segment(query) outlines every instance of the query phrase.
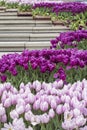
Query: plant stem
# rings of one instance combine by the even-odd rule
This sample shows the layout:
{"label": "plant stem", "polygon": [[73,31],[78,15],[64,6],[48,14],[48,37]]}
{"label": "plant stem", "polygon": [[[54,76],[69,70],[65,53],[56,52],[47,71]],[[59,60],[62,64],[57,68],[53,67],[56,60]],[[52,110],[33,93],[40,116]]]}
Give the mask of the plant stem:
{"label": "plant stem", "polygon": [[0,130],[1,130],[1,121],[0,123]]}

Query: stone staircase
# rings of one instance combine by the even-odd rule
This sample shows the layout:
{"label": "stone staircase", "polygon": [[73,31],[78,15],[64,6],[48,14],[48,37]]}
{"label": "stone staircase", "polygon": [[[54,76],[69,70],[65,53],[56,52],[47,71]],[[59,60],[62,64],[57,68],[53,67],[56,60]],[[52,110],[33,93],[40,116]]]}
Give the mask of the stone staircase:
{"label": "stone staircase", "polygon": [[51,21],[52,20],[34,20],[32,16],[17,16],[17,11],[13,10],[15,11],[5,10],[1,10],[0,13],[0,55],[3,55],[4,53],[11,52],[20,52],[25,49],[36,49],[49,48],[50,46],[50,40],[54,38],[59,35],[60,32],[63,32],[68,30],[68,28],[64,26],[58,25],[54,26]]}

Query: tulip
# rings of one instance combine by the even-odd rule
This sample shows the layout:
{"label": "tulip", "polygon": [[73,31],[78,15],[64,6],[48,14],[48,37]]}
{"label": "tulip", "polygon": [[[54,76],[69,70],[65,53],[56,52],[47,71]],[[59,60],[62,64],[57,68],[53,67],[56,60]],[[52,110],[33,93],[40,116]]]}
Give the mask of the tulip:
{"label": "tulip", "polygon": [[10,112],[10,116],[12,119],[19,118],[19,116],[16,110],[13,110]]}
{"label": "tulip", "polygon": [[41,111],[45,112],[46,111],[48,110],[48,103],[45,101],[40,103],[40,107]]}
{"label": "tulip", "polygon": [[52,109],[50,109],[49,112],[49,116],[50,118],[54,118],[55,114],[55,111]]}
{"label": "tulip", "polygon": [[56,111],[56,112],[58,115],[63,113],[63,106],[61,104],[57,106]]}

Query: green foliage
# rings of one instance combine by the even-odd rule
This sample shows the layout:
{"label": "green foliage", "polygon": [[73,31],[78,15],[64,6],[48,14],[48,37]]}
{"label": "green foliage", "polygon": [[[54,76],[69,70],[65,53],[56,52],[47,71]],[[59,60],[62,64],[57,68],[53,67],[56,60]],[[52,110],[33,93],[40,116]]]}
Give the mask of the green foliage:
{"label": "green foliage", "polygon": [[59,12],[58,14],[54,13],[52,13],[50,14],[52,22],[53,21],[58,21],[59,20],[65,24],[66,26],[69,25],[70,29],[75,30],[77,30],[81,27],[85,29],[86,29],[87,17],[87,12],[76,14],[77,15],[70,13],[72,12]]}
{"label": "green foliage", "polygon": [[39,15],[40,16],[49,16],[50,15],[50,11],[49,8],[35,8],[37,9],[33,9],[32,12],[33,16]]}
{"label": "green foliage", "polygon": [[79,42],[77,48],[80,49],[87,50],[87,40],[83,40]]}
{"label": "green foliage", "polygon": [[29,12],[27,11],[32,11],[32,6],[31,5],[27,5],[26,3],[26,5],[22,4],[18,6],[18,10],[22,12],[27,12],[25,11]]}
{"label": "green foliage", "polygon": [[87,16],[87,12],[86,11],[83,15],[83,13],[77,14],[74,16],[73,17],[73,18],[70,23],[70,28],[73,30],[77,30],[81,27],[86,29]]}
{"label": "green foliage", "polygon": [[17,76],[13,76],[9,73],[7,72],[6,74],[8,75],[7,80],[7,81],[12,83],[12,84],[18,88],[21,83],[22,82],[26,83],[25,84],[29,82],[34,82],[32,81],[38,80],[42,82],[44,82],[44,81],[48,83],[49,82],[53,82],[55,81],[54,74],[57,73],[58,70],[61,65],[64,69],[66,74],[66,82],[70,83],[74,83],[76,81],[84,79],[84,78],[87,79],[87,67],[82,68],[78,67],[67,70],[67,68],[66,70],[67,66],[65,66],[61,63],[60,62],[57,66],[56,64],[56,67],[54,71],[50,72],[41,73],[39,69],[38,68],[35,70],[32,69],[30,65],[29,68],[27,71],[25,70],[21,67],[17,67],[18,73],[18,75]]}
{"label": "green foliage", "polygon": [[5,1],[3,0],[0,1],[0,6],[5,6]]}
{"label": "green foliage", "polygon": [[73,83],[77,81],[82,81],[84,78],[87,79],[87,67],[81,68],[79,67],[75,69],[73,68],[69,70],[67,70],[67,76],[66,81],[68,81],[68,83]]}
{"label": "green foliage", "polygon": [[35,126],[34,129],[35,130],[63,130],[63,128],[61,126],[63,120],[63,116],[62,115],[58,115],[56,114],[54,118],[49,121],[49,123],[45,124],[40,124]]}
{"label": "green foliage", "polygon": [[[87,50],[87,40],[85,39],[83,39],[83,40],[79,42],[75,41],[72,42],[72,45],[65,44],[64,47],[64,49],[71,48],[76,48],[80,49]],[[61,49],[61,46],[57,45],[56,49]]]}
{"label": "green foliage", "polygon": [[51,13],[51,18],[57,20],[63,20],[68,21],[68,20],[73,18],[72,13],[70,12],[59,12],[58,15],[55,13]]}
{"label": "green foliage", "polygon": [[9,9],[13,9],[18,8],[18,3],[6,3],[6,7]]}

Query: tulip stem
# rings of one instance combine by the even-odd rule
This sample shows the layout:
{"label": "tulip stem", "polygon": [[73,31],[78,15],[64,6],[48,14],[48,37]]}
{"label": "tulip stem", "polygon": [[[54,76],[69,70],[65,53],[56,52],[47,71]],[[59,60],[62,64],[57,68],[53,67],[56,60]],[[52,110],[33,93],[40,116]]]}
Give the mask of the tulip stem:
{"label": "tulip stem", "polygon": [[0,123],[0,130],[1,130],[1,121]]}
{"label": "tulip stem", "polygon": [[35,130],[35,126],[33,126],[33,130]]}

